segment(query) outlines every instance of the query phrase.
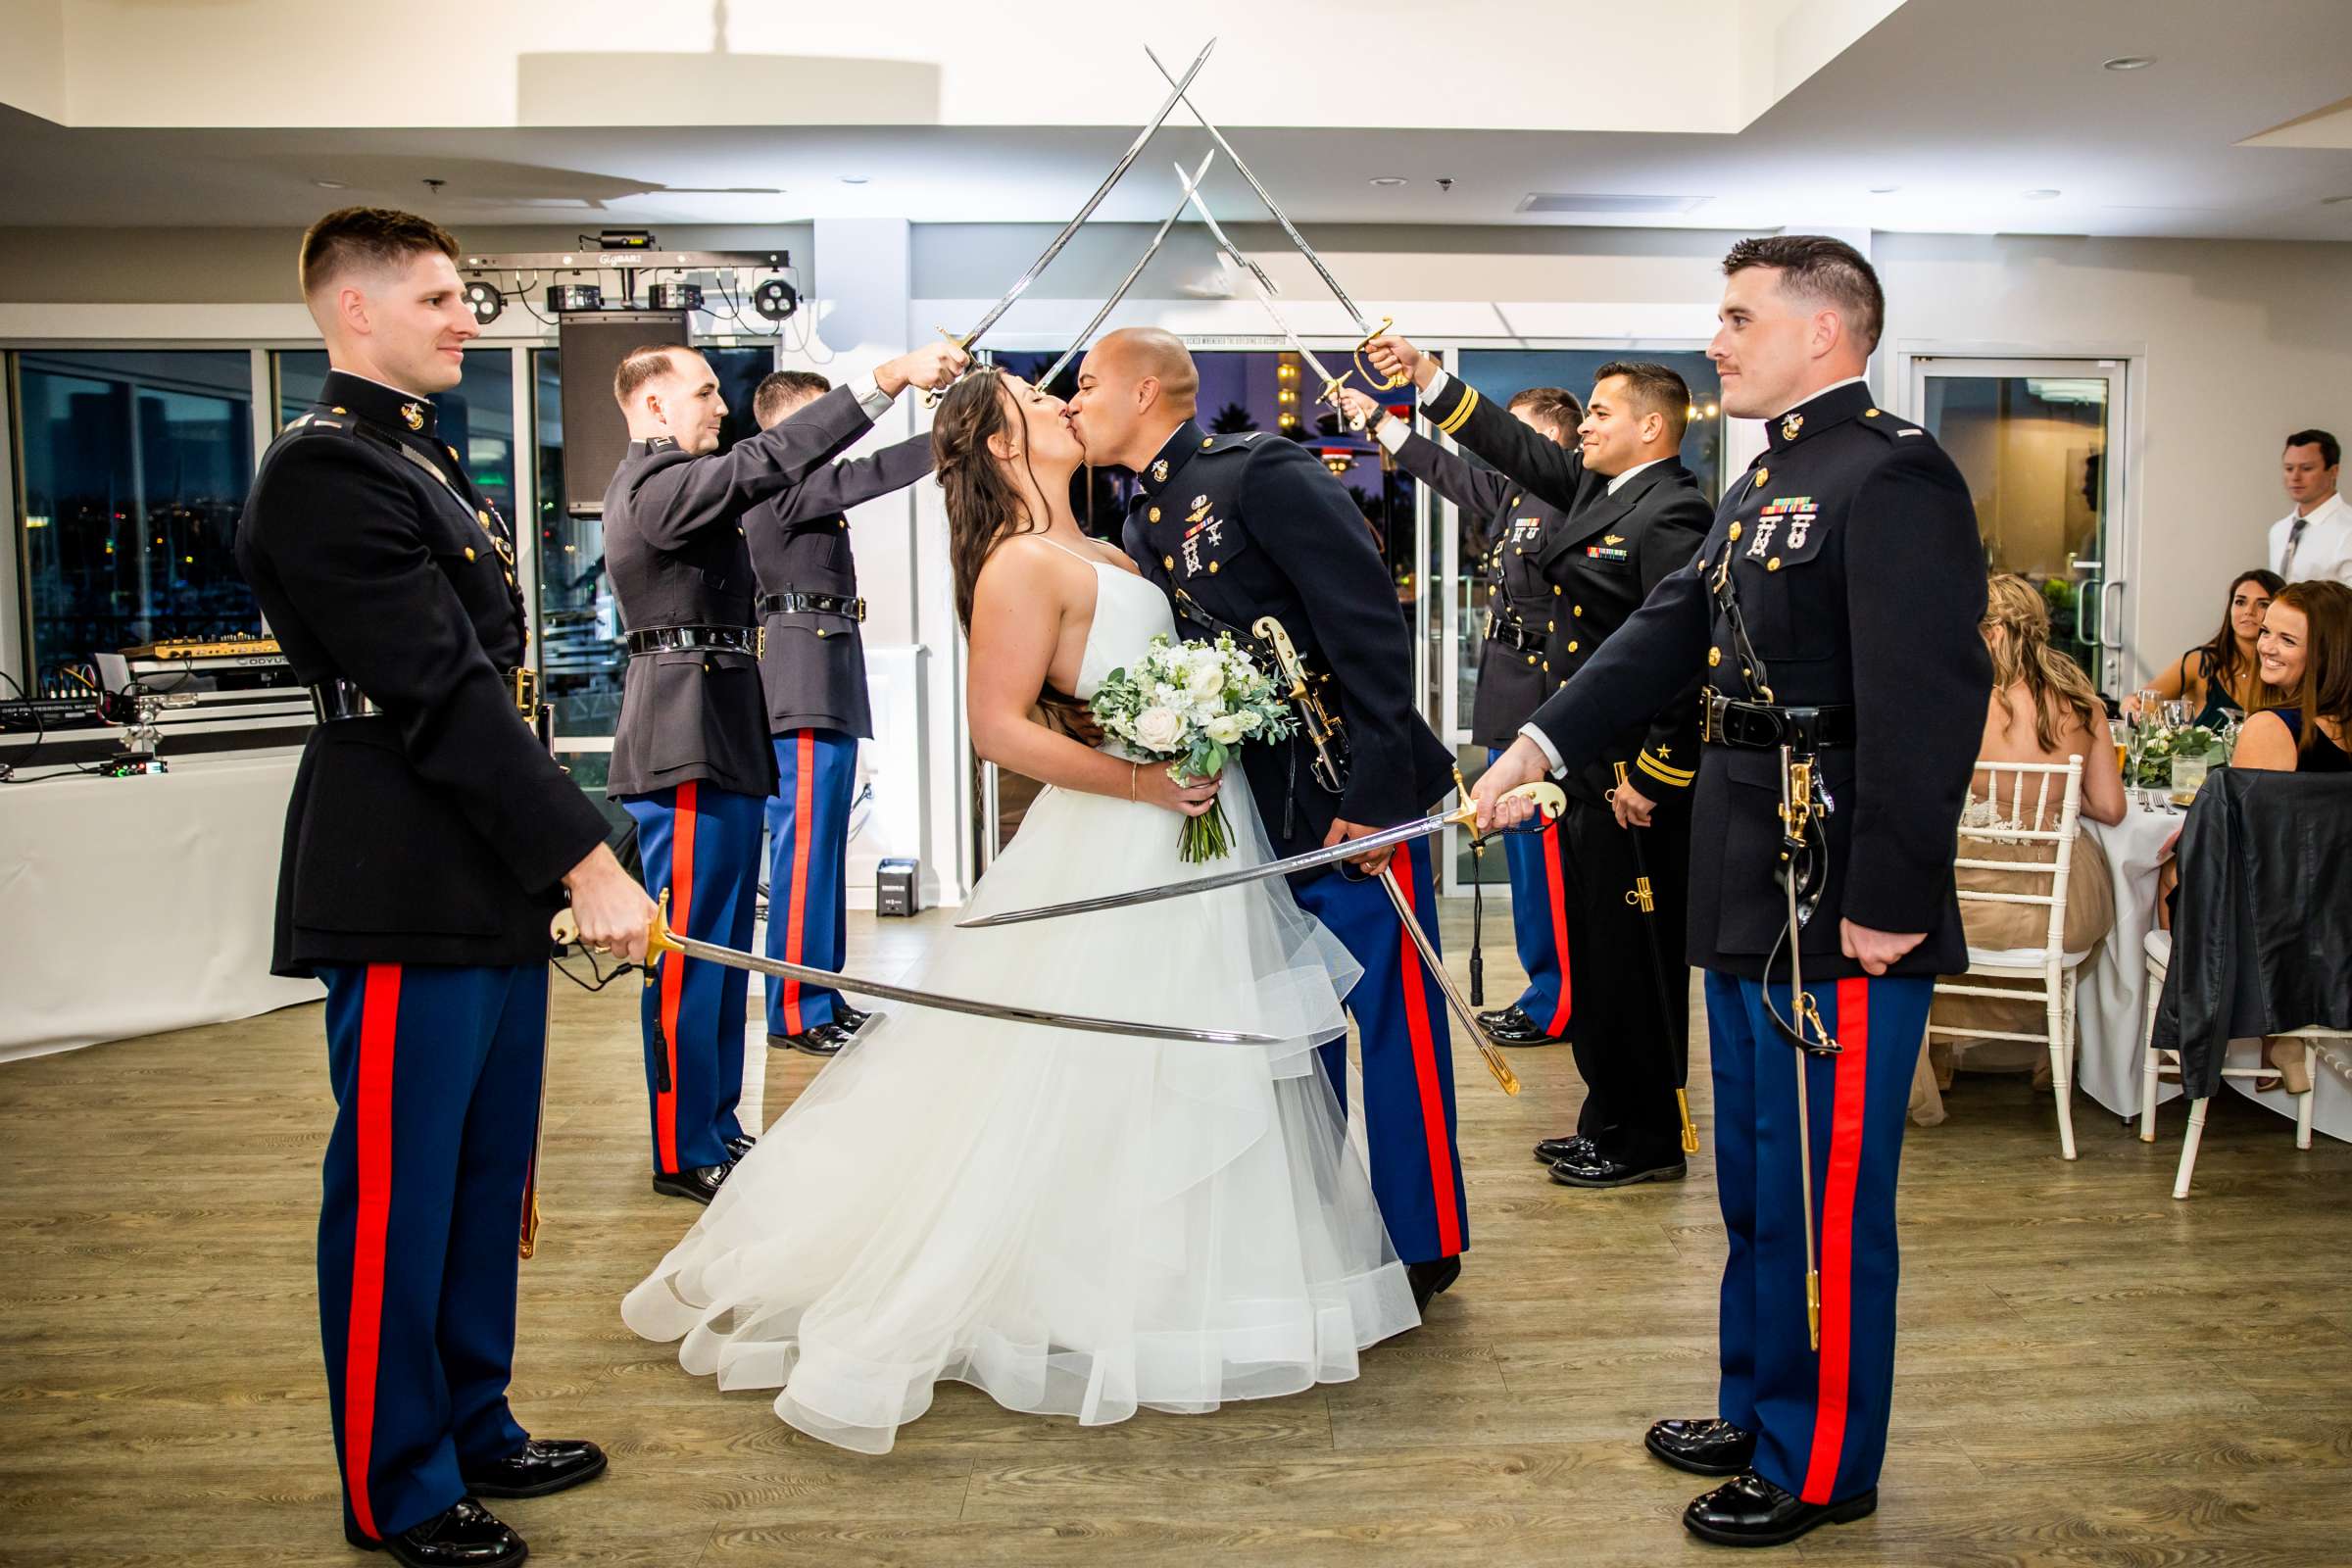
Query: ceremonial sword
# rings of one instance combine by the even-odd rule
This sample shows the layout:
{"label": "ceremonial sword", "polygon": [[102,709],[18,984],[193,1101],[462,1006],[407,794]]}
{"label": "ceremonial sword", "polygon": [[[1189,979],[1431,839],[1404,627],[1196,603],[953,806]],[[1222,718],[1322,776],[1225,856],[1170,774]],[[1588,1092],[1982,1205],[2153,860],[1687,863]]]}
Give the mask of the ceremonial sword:
{"label": "ceremonial sword", "polygon": [[1197,188],[1189,193],[1187,201],[1197,212],[1217,247],[1247,275],[1271,320],[1323,385],[1316,402],[1327,402],[1344,420],[1348,416],[1336,394],[1347,378],[1334,376],[1293,329],[1276,305],[1274,284],[1257,265],[1242,253],[1213,218]]}
{"label": "ceremonial sword", "polygon": [[[1219,890],[1352,859],[1371,852],[1435,834],[1455,825],[1476,827],[1476,804],[1467,802],[1454,809],[1284,858],[1153,887],[972,918],[957,922],[960,927],[990,927],[1095,912]],[[1536,781],[1506,793],[1532,800],[1544,820],[1554,820],[1565,810],[1565,796],[1555,784]],[[1504,832],[1541,831],[1534,819]]]}
{"label": "ceremonial sword", "polygon": [[1463,1026],[1469,1030],[1473,1042],[1493,1076],[1506,1095],[1517,1096],[1522,1088],[1514,1073],[1481,1024],[1471,1004],[1463,998],[1421,925],[1396,875],[1394,857],[1378,875],[1402,926],[1425,968]]}
{"label": "ceremonial sword", "polygon": [[1403,384],[1401,378],[1377,377],[1363,367],[1361,356],[1365,346],[1395,325],[1392,318],[1384,318],[1379,327],[1373,325],[1288,217],[1263,183],[1257,178],[1218,127],[1186,96],[1186,89],[1199,68],[1198,62],[1180,82],[1147,44],[1146,52],[1162,75],[1176,85],[1176,95],[1249,183],[1294,246],[1300,252],[1355,323],[1361,335],[1352,356],[1367,384],[1378,390],[1390,390]]}
{"label": "ceremonial sword", "polygon": [[993,326],[1057,256],[1130,168],[1174,108],[1214,48],[1214,37],[1204,46],[1180,80],[1169,77],[1175,88],[1141,131],[1111,171],[1078,211],[1051,241],[1037,259],[981,319],[955,341],[958,348],[968,350]]}
{"label": "ceremonial sword", "polygon": [[[666,953],[828,989],[841,990],[949,1012],[1073,1031],[1130,1036],[1160,1041],[1228,1045],[1273,1045],[1276,1038],[1254,1033],[1171,1026],[1058,1012],[952,996],[869,981],[848,974],[778,960],[675,933],[667,923],[668,892],[664,889],[647,932],[647,963]],[[577,941],[576,919],[568,908],[557,912],[550,933],[560,945]]]}
{"label": "ceremonial sword", "polygon": [[1067,350],[1032,383],[1042,391],[1048,390],[1053,380],[1083,350],[1094,334],[1138,279],[1185,210],[1217,156],[1213,147],[1204,157],[1198,171],[1187,177],[1179,165],[1177,171],[1183,189],[1176,207],[1158,228],[1133,266],[1091,319],[1076,335]]}

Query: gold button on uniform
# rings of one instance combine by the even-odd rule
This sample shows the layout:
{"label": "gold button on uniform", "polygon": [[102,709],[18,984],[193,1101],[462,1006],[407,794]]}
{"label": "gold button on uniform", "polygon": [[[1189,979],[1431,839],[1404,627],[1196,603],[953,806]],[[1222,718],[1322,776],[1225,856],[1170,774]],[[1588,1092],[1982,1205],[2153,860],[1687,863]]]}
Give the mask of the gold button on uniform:
{"label": "gold button on uniform", "polygon": [[1212,575],[1217,573],[1221,565],[1220,562],[1213,560],[1208,564],[1208,570]]}
{"label": "gold button on uniform", "polygon": [[1546,626],[1547,632],[1556,632],[1556,620],[1547,619]]}
{"label": "gold button on uniform", "polygon": [[1555,584],[1553,590],[1555,597],[1563,594],[1563,588],[1559,585]]}
{"label": "gold button on uniform", "polygon": [[1583,609],[1581,605],[1573,607],[1573,614],[1580,617],[1583,613]]}
{"label": "gold button on uniform", "polygon": [[1870,408],[1865,411],[1863,416],[1866,418],[1875,418],[1880,416],[1881,411],[1876,408]]}
{"label": "gold button on uniform", "polygon": [[491,519],[487,512],[482,510],[477,510],[477,521],[486,529],[490,524]]}
{"label": "gold button on uniform", "polygon": [[476,551],[471,547],[465,547],[464,552],[466,560],[469,563],[473,562],[476,558]]}
{"label": "gold button on uniform", "polygon": [[1767,571],[1776,571],[1780,569],[1782,564],[1781,559],[1776,556],[1767,560]]}
{"label": "gold button on uniform", "polygon": [[1538,663],[1538,656],[1530,653],[1527,657],[1527,664],[1534,665]]}
{"label": "gold button on uniform", "polygon": [[1207,449],[1213,445],[1213,438],[1204,438],[1201,443],[1202,449]]}
{"label": "gold button on uniform", "polygon": [[1152,507],[1148,514],[1149,521],[1155,523],[1161,519],[1161,511],[1156,507]]}
{"label": "gold button on uniform", "polygon": [[1165,555],[1163,558],[1163,569],[1173,570],[1174,561],[1172,555]]}
{"label": "gold button on uniform", "polygon": [[1579,648],[1579,642],[1572,640],[1566,645],[1566,651],[1571,654],[1578,652]]}
{"label": "gold button on uniform", "polygon": [[1755,473],[1755,483],[1761,485],[1769,480],[1769,468],[1759,467]]}
{"label": "gold button on uniform", "polygon": [[1742,529],[1740,522],[1736,521],[1729,527],[1728,538],[1732,541],[1737,541],[1741,537]]}
{"label": "gold button on uniform", "polygon": [[1707,662],[1710,667],[1720,666],[1722,659],[1722,653],[1720,647],[1710,647],[1707,657]]}

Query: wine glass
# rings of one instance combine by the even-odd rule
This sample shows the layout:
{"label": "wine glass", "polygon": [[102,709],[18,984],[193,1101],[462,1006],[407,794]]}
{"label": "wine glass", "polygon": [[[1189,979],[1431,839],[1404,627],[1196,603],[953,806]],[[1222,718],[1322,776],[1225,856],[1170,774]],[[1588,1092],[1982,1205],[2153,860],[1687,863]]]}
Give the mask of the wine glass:
{"label": "wine glass", "polygon": [[2190,704],[2184,699],[2166,700],[2162,705],[2162,720],[2168,728],[2178,731],[2186,729],[2192,716]]}

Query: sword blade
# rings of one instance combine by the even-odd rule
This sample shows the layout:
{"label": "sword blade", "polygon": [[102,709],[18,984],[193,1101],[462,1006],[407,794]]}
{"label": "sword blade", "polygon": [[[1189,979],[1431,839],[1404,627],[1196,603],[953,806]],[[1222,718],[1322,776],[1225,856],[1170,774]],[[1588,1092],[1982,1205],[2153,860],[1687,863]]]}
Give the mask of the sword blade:
{"label": "sword blade", "polygon": [[1216,41],[1212,36],[1180,79],[1169,77],[1175,88],[1140,132],[1106,177],[1007,292],[958,341],[959,346],[968,350],[992,327],[1056,257],[1132,166],[1179,101],[1213,50]]}
{"label": "sword blade", "polygon": [[[1284,212],[1267,188],[1254,174],[1222,132],[1184,93],[1193,74],[1188,72],[1184,82],[1178,84],[1177,96],[1251,187],[1294,246],[1302,254],[1367,339],[1376,329]],[[1174,83],[1177,79],[1148,45],[1146,51],[1162,76]]]}
{"label": "sword blade", "polygon": [[1452,1011],[1467,1030],[1492,1075],[1506,1095],[1517,1096],[1521,1087],[1512,1069],[1487,1035],[1470,1004],[1461,994],[1422,927],[1396,879],[1394,859],[1382,871],[1379,878],[1424,966],[1441,991]]}
{"label": "sword blade", "polygon": [[1215,244],[1245,272],[1267,314],[1278,329],[1322,383],[1327,398],[1338,384],[1325,367],[1291,326],[1275,303],[1275,290],[1271,281],[1259,267],[1243,254],[1218,223],[1196,189],[1188,195],[1188,204],[1196,211]]}
{"label": "sword blade", "polygon": [[1085,347],[1111,312],[1121,301],[1162,245],[1217,156],[1213,147],[1203,158],[1198,171],[1187,176],[1179,166],[1182,193],[1176,206],[1162,222],[1133,266],[1091,319],[1074,337],[1069,348],[1033,382],[1041,390],[1048,389],[1053,381]]}

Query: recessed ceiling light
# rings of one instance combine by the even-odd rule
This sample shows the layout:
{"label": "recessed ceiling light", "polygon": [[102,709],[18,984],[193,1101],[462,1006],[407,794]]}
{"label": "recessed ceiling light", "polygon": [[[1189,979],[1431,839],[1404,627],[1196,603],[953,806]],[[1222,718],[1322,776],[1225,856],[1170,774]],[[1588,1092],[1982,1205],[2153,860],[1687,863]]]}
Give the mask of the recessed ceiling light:
{"label": "recessed ceiling light", "polygon": [[1403,176],[1374,176],[1368,181],[1372,186],[1387,188],[1399,187],[1404,185],[1408,182]]}
{"label": "recessed ceiling light", "polygon": [[852,185],[861,185],[867,183],[871,176],[858,175],[843,175],[838,177],[842,183]]}
{"label": "recessed ceiling light", "polygon": [[327,179],[317,179],[313,181],[318,188],[332,190],[339,190],[347,188],[346,182]]}
{"label": "recessed ceiling light", "polygon": [[1869,187],[1869,193],[1876,195],[1889,194],[1897,192],[1901,187],[1894,185],[1880,187]]}
{"label": "recessed ceiling light", "polygon": [[2156,57],[2140,56],[2124,56],[2108,59],[2102,63],[2102,69],[2112,72],[2132,72],[2145,69],[2157,63]]}
{"label": "recessed ceiling light", "polygon": [[2063,195],[2060,190],[2051,188],[2031,189],[2021,193],[2025,199],[2037,201],[2055,199]]}

